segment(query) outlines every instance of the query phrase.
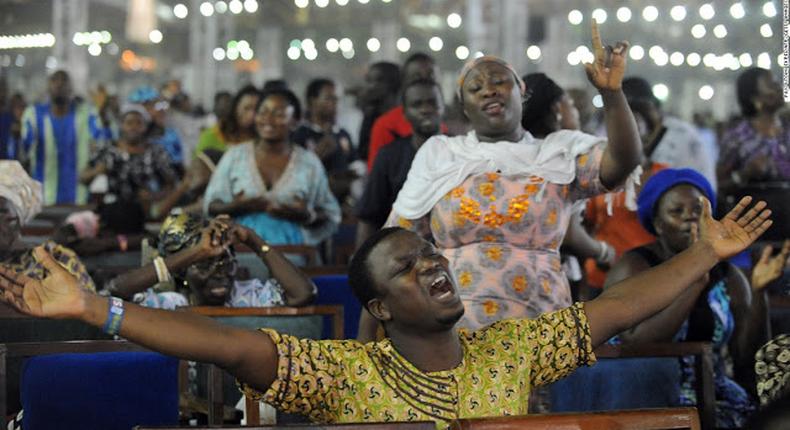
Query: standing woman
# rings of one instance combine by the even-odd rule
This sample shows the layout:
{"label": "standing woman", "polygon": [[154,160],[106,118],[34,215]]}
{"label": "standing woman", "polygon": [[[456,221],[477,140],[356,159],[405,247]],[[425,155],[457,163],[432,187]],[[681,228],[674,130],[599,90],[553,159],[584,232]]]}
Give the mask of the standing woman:
{"label": "standing woman", "polygon": [[223,152],[231,145],[249,142],[255,138],[255,117],[256,107],[260,99],[260,91],[251,84],[242,88],[234,97],[225,117],[219,119],[218,124],[202,132],[195,153],[202,153],[210,149],[217,150]]}
{"label": "standing woman", "polygon": [[301,107],[298,99],[289,89],[274,89],[263,94],[256,110],[255,123],[257,135],[256,140],[231,147],[219,162],[206,190],[204,200],[204,212],[211,216],[230,214],[236,222],[251,229],[266,242],[272,244],[298,244],[315,245],[329,238],[340,223],[341,217],[340,207],[329,189],[328,181],[321,161],[315,154],[291,142],[290,135],[301,115]]}
{"label": "standing woman", "polygon": [[387,225],[399,225],[432,236],[455,272],[466,311],[461,326],[476,329],[502,319],[514,317],[529,318],[570,305],[571,297],[568,282],[560,266],[559,248],[565,234],[574,202],[615,189],[623,184],[642,159],[637,127],[620,88],[626,61],[627,42],[619,42],[615,48],[602,46],[597,26],[592,22],[595,63],[585,65],[588,78],[603,96],[609,141],[576,131],[562,130],[538,140],[522,128],[522,104],[528,95],[527,87],[510,65],[498,58],[487,56],[476,59],[464,68],[459,78],[459,98],[473,128],[468,135],[455,137],[435,136],[425,143],[416,156],[406,182],[395,203]]}

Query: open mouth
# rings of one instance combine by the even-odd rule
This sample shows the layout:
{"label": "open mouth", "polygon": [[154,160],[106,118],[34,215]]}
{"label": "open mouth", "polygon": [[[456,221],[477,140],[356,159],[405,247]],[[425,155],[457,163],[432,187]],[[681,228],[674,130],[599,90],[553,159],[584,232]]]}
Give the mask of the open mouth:
{"label": "open mouth", "polygon": [[209,290],[210,295],[217,297],[222,297],[226,296],[228,292],[228,288],[226,287],[214,287]]}
{"label": "open mouth", "polygon": [[429,292],[430,296],[438,300],[444,300],[449,298],[454,295],[454,290],[447,274],[446,273],[442,273],[432,282],[429,288]]}
{"label": "open mouth", "polygon": [[495,115],[500,114],[505,111],[504,110],[504,104],[500,102],[490,102],[492,103],[488,103],[483,106],[483,112],[484,112],[490,115]]}

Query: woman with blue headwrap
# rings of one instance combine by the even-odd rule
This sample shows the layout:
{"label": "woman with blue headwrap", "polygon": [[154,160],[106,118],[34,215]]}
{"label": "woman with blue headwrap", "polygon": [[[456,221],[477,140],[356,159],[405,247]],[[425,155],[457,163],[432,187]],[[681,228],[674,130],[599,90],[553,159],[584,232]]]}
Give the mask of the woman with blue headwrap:
{"label": "woman with blue headwrap", "polygon": [[183,172],[184,167],[187,162],[183,153],[182,142],[177,130],[171,127],[166,124],[166,116],[169,106],[168,102],[163,100],[161,96],[157,90],[149,86],[142,86],[135,89],[128,97],[128,102],[141,105],[145,108],[151,118],[146,134],[148,139],[153,143],[160,146],[166,150],[174,166],[179,172]]}
{"label": "woman with blue headwrap", "polygon": [[[703,341],[713,343],[717,428],[741,428],[754,408],[754,402],[747,390],[754,391],[754,355],[758,347],[767,340],[766,320],[767,310],[764,288],[767,284],[764,278],[752,276],[752,285],[740,270],[730,263],[722,262],[692,285],[667,308],[618,336],[622,342],[632,343],[679,341]],[[695,241],[702,204],[699,197],[705,197],[715,206],[716,196],[709,182],[699,173],[691,169],[667,169],[654,174],[644,186],[638,198],[638,217],[645,229],[658,237],[656,241],[625,253],[610,271],[604,288],[656,266],[685,250]],[[683,357],[681,365],[680,404],[695,405],[693,357]],[[730,357],[734,368],[734,380],[725,373]],[[724,352],[728,348],[729,358]]]}

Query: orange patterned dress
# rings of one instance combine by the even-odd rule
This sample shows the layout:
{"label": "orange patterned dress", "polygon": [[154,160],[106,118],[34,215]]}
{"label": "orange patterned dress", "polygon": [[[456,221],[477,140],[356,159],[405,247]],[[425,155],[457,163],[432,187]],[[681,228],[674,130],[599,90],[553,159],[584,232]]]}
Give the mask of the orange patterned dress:
{"label": "orange patterned dress", "polygon": [[541,314],[571,306],[570,286],[561,267],[559,249],[566,232],[573,205],[576,201],[607,192],[599,177],[600,164],[605,148],[605,144],[597,144],[588,152],[575,157],[576,177],[569,185],[561,185],[547,182],[536,176],[504,176],[494,172],[469,176],[436,204],[428,215],[416,220],[405,219],[393,211],[386,225],[398,225],[432,238],[449,260],[455,275],[466,310],[459,326],[471,329],[478,329],[505,318],[534,318]]}

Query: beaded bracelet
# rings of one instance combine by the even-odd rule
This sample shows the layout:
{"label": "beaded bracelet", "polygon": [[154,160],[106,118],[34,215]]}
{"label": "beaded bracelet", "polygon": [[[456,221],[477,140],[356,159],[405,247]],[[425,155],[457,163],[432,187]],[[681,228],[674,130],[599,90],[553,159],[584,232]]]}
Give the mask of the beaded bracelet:
{"label": "beaded bracelet", "polygon": [[157,256],[153,261],[154,266],[158,281],[161,283],[170,281],[171,277],[168,269],[164,260],[161,256]]}
{"label": "beaded bracelet", "polygon": [[124,315],[124,303],[122,299],[115,297],[109,297],[109,305],[108,315],[105,323],[103,329],[104,332],[111,335],[115,335],[119,333]]}

